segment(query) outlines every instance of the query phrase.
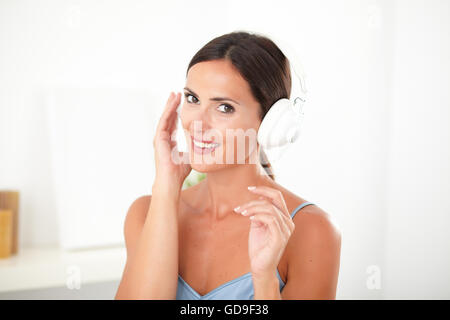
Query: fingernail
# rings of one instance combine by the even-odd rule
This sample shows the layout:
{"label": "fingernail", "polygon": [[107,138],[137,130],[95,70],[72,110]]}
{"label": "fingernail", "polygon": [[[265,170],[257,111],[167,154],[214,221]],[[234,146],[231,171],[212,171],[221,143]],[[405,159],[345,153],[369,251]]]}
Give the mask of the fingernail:
{"label": "fingernail", "polygon": [[257,187],[254,186],[248,186],[248,190],[253,190]]}
{"label": "fingernail", "polygon": [[243,215],[245,215],[247,212],[247,210],[244,210],[240,213]]}
{"label": "fingernail", "polygon": [[254,218],[254,216],[250,216],[249,219],[253,220]]}
{"label": "fingernail", "polygon": [[240,207],[241,206],[238,206],[232,210],[236,211],[234,212],[238,212],[238,211]]}

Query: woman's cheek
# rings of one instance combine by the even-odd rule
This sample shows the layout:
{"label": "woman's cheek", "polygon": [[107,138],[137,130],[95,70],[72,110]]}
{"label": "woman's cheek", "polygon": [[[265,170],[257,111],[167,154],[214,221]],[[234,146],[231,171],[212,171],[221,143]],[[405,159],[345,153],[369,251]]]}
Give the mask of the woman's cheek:
{"label": "woman's cheek", "polygon": [[189,119],[189,115],[186,111],[186,110],[183,105],[180,111],[179,115],[183,129],[186,130],[190,129],[189,128],[189,124],[190,120]]}

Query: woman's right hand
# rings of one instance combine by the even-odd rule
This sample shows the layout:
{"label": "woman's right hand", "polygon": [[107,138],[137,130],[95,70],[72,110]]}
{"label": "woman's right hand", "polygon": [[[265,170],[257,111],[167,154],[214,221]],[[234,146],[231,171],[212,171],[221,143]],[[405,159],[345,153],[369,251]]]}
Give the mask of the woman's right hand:
{"label": "woman's right hand", "polygon": [[[177,128],[177,119],[178,115],[176,111],[181,99],[181,93],[175,94],[171,92],[162,115],[159,121],[153,142],[155,157],[155,163],[156,171],[155,184],[173,187],[181,188],[184,180],[190,172],[192,168],[189,162],[189,157],[183,152],[178,151],[176,142],[171,139],[172,135]],[[178,161],[172,158],[173,154],[178,157]],[[188,161],[183,161],[184,158]]]}

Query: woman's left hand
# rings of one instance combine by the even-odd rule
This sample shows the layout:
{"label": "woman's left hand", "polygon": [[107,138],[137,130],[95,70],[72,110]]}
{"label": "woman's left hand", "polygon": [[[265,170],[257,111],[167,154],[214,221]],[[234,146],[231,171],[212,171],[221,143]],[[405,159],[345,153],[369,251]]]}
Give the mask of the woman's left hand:
{"label": "woman's left hand", "polygon": [[269,276],[274,275],[282,255],[295,226],[288,210],[282,194],[279,190],[265,186],[258,186],[248,190],[260,196],[258,200],[253,200],[243,205],[239,206],[238,212],[251,219],[248,247],[252,273],[253,277],[259,277],[263,278]]}

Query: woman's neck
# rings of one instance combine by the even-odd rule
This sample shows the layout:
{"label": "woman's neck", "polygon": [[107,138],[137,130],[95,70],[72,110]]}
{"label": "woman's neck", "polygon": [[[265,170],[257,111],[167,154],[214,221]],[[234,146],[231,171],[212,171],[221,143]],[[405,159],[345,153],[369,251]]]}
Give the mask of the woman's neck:
{"label": "woman's neck", "polygon": [[209,215],[212,222],[223,219],[230,214],[235,214],[232,209],[249,201],[256,198],[254,194],[246,188],[249,186],[266,185],[270,186],[272,181],[270,177],[265,172],[260,163],[256,164],[241,164],[229,167],[218,171],[208,172],[202,184],[201,194],[203,201],[202,209]]}

